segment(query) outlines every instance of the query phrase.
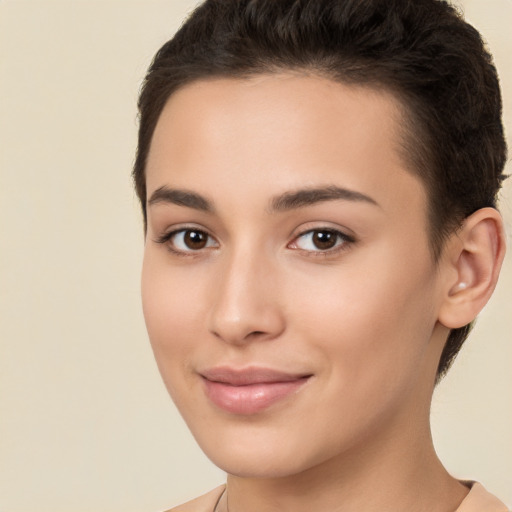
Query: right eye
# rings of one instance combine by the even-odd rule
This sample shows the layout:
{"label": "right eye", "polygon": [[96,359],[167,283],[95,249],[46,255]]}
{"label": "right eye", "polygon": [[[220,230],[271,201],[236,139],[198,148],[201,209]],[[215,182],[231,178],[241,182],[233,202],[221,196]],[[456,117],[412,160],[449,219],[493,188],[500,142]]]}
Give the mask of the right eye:
{"label": "right eye", "polygon": [[166,244],[171,251],[178,253],[191,253],[214,247],[218,247],[217,241],[206,232],[199,229],[186,228],[173,231],[164,235],[157,240],[158,243]]}

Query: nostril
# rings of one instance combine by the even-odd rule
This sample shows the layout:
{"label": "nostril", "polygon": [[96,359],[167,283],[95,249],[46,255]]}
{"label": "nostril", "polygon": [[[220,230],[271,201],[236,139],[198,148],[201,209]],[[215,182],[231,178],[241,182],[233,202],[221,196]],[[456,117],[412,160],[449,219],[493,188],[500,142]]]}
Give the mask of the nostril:
{"label": "nostril", "polygon": [[242,344],[252,341],[262,341],[268,339],[274,339],[282,333],[285,327],[285,323],[279,302],[269,299],[268,294],[254,290],[248,290],[244,288],[238,288],[237,282],[228,279],[223,282],[222,286],[224,287],[215,299],[209,312],[208,329],[210,333],[226,342],[236,344]]}

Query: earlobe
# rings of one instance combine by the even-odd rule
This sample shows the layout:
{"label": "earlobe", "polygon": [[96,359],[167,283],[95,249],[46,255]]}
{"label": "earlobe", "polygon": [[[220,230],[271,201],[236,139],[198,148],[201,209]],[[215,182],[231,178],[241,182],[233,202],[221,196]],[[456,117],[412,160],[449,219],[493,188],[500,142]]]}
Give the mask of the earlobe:
{"label": "earlobe", "polygon": [[448,244],[447,250],[451,253],[447,255],[446,264],[451,266],[450,272],[451,280],[447,282],[442,305],[439,312],[439,319],[440,323],[451,329],[461,327],[473,321],[492,295],[498,279],[505,252],[505,238],[502,218],[497,210],[493,208],[484,208],[478,210],[466,219],[461,229],[453,235],[456,239],[456,243]]}

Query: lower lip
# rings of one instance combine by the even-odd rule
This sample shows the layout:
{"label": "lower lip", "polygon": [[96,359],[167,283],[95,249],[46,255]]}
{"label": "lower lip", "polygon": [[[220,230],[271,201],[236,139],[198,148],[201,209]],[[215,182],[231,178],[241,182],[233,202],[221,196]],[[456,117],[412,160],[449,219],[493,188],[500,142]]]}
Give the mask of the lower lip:
{"label": "lower lip", "polygon": [[242,415],[248,415],[257,413],[266,409],[275,403],[286,398],[297,391],[308,381],[309,377],[306,377],[291,381],[263,383],[235,386],[223,383],[210,381],[204,378],[206,393],[207,397],[218,407],[230,413]]}

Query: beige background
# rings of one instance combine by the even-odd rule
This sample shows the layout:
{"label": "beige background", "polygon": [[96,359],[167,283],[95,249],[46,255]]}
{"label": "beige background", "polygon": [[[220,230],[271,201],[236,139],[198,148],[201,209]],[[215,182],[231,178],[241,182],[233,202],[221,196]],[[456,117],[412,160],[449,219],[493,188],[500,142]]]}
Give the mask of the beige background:
{"label": "beige background", "polygon": [[[17,0],[0,2],[0,313],[0,510],[5,512],[156,511],[189,498],[221,482],[224,476],[201,455],[166,395],[151,354],[140,309],[139,276],[142,248],[141,222],[130,180],[136,133],[136,96],[144,71],[157,48],[167,40],[196,1],[192,0],[84,1]],[[450,376],[438,390],[433,408],[434,433],[439,452],[450,470],[460,478],[478,479],[512,505],[512,253],[509,253],[499,288]],[[463,2],[468,18],[483,32],[498,63],[504,91],[509,142],[512,131],[512,0],[468,0]],[[508,183],[502,206],[510,238],[512,218],[512,183]]]}

